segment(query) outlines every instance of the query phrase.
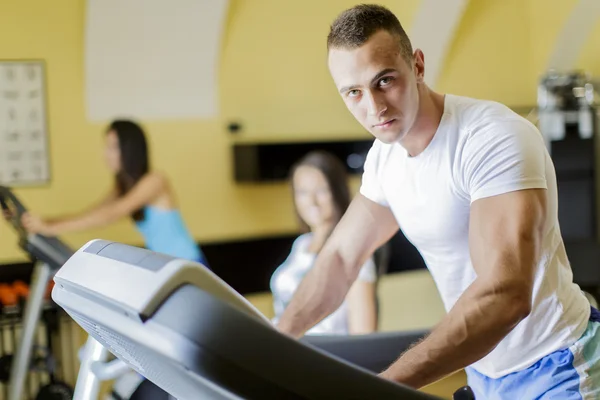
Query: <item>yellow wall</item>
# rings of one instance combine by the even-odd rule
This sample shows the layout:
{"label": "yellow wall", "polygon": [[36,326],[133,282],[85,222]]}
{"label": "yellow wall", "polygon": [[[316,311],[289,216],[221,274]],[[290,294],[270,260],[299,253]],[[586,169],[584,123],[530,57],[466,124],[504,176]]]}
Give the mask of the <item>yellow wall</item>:
{"label": "yellow wall", "polygon": [[[212,120],[150,123],[146,125],[150,137],[154,165],[168,173],[177,192],[184,216],[195,237],[202,242],[288,232],[296,230],[289,190],[285,184],[253,185],[235,185],[232,179],[230,145],[236,141],[323,139],[368,137],[345,109],[334,89],[326,68],[324,43],[329,23],[340,10],[357,2],[346,0],[288,2],[274,0],[232,1],[224,38],[219,76],[221,116]],[[18,189],[18,193],[30,208],[43,215],[56,215],[80,210],[92,202],[109,187],[110,177],[104,167],[101,153],[103,125],[87,123],[84,113],[83,60],[84,0],[3,0],[0,11],[0,47],[4,58],[44,58],[47,62],[53,181],[46,187]],[[576,0],[472,0],[460,25],[440,78],[438,89],[459,94],[496,99],[512,106],[535,104],[535,84],[561,25]],[[92,238],[101,237],[137,244],[143,241],[127,220],[108,228],[68,235],[65,239],[75,247]],[[5,224],[0,224],[0,261],[23,260],[14,236]],[[600,41],[600,26],[588,41],[579,64],[600,75],[600,55],[596,50]],[[400,1],[381,1],[397,13],[409,31],[420,0]],[[245,131],[234,138],[226,131],[226,124],[231,120],[242,122]],[[357,187],[359,179],[353,179],[353,188]],[[83,170],[85,179],[77,177]]]}
{"label": "yellow wall", "polygon": [[[325,44],[330,23],[340,11],[354,4],[354,1],[342,0],[321,1],[317,0],[295,2],[271,0],[239,1],[234,0],[227,30],[221,74],[222,111],[225,118],[240,120],[246,128],[241,140],[284,140],[321,139],[336,137],[367,137],[340,100],[327,70]],[[387,0],[380,2],[395,11],[409,25],[420,1],[414,0],[400,2]]]}
{"label": "yellow wall", "polygon": [[543,73],[547,67],[549,59],[555,45],[556,40],[561,31],[564,24],[573,8],[578,0],[553,0],[549,2],[542,0],[529,0],[530,29],[531,33],[529,42],[530,50],[530,63],[532,70],[537,76]]}
{"label": "yellow wall", "polygon": [[588,71],[598,79],[600,76],[600,22],[595,27],[589,38],[587,38],[586,43],[583,49],[577,65],[578,68]]}
{"label": "yellow wall", "polygon": [[486,98],[503,102],[509,106],[535,105],[536,89],[533,85],[528,54],[530,50],[529,45],[529,15],[526,8],[522,7],[524,0],[471,0],[466,10],[442,69],[438,89],[442,91],[480,98]]}

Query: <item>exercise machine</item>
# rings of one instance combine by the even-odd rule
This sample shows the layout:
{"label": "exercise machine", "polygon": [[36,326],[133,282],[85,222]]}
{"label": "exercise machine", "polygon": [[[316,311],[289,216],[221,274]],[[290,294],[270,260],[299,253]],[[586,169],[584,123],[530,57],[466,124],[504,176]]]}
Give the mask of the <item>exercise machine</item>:
{"label": "exercise machine", "polygon": [[[8,400],[20,400],[24,397],[26,379],[31,363],[35,332],[44,306],[44,297],[48,284],[53,278],[55,273],[75,252],[60,239],[26,232],[21,223],[21,217],[27,211],[24,205],[9,188],[0,186],[0,203],[4,217],[18,234],[19,245],[34,263],[30,293],[26,301],[22,325],[22,334],[18,342],[16,353],[12,360],[8,373],[9,377],[9,387]],[[75,391],[64,383],[55,380],[40,389],[37,400],[68,400],[75,398],[82,400],[98,400],[101,382],[119,378],[132,371],[122,360],[110,360],[111,354],[92,338],[89,338],[79,352],[80,367]],[[127,388],[130,396],[124,397],[132,399],[157,400],[161,398],[148,393],[157,390],[151,385],[146,384],[142,387],[135,386],[136,382],[132,382]],[[123,393],[114,393],[118,396]]]}
{"label": "exercise machine", "polygon": [[558,214],[561,232],[572,269],[574,281],[581,287],[593,306],[597,307],[600,299],[600,269],[597,261],[600,256],[600,191],[600,142],[598,138],[600,133],[600,81],[596,80],[590,75],[581,71],[556,71],[550,70],[540,78],[538,86],[538,109],[539,127],[555,167],[557,180],[559,209]]}
{"label": "exercise machine", "polygon": [[[0,204],[4,216],[19,234],[19,245],[32,259],[34,266],[29,294],[26,300],[22,324],[22,331],[10,369],[8,400],[22,400],[27,375],[30,368],[35,334],[44,305],[44,295],[49,283],[58,269],[62,266],[73,253],[71,249],[58,239],[35,234],[28,234],[21,225],[21,217],[26,211],[25,207],[8,188],[0,186]],[[54,381],[40,390],[47,395],[64,396],[59,398],[69,399],[71,395],[71,388],[62,382]]]}
{"label": "exercise machine", "polygon": [[[380,378],[368,366],[376,368],[379,363],[392,361],[399,353],[387,348],[383,355],[365,360],[365,369],[342,354],[356,346],[345,345],[342,338],[310,338],[301,342],[282,334],[243,297],[201,264],[110,241],[92,240],[79,249],[56,274],[52,297],[97,343],[177,400],[207,399],[357,399],[362,398],[437,399],[432,396]],[[361,340],[372,349],[377,348],[378,336],[387,345],[395,341],[392,333],[368,335],[363,338],[346,337],[355,343]],[[474,399],[469,387],[465,387],[456,392],[455,399]],[[359,362],[360,354],[353,361]],[[319,340],[323,348],[317,347]]]}
{"label": "exercise machine", "polygon": [[[0,187],[0,202],[7,219],[19,234],[20,247],[36,262],[36,269],[42,272],[34,274],[31,291],[32,295],[27,301],[27,316],[24,320],[24,338],[32,336],[26,333],[34,330],[39,316],[38,310],[43,306],[38,296],[32,294],[44,290],[48,280],[52,279],[56,272],[74,253],[71,249],[58,239],[28,234],[20,224],[21,218],[26,209],[13,193],[7,188]],[[385,333],[360,336],[306,336],[301,342],[314,351],[324,352],[330,356],[356,368],[375,373],[379,372],[392,362],[394,358],[427,332],[421,331],[415,332]],[[81,365],[74,393],[57,384],[45,388],[45,394],[56,396],[48,398],[73,398],[77,400],[98,400],[101,381],[115,379],[131,372],[132,365],[119,357],[112,361],[108,361],[112,354],[110,347],[104,346],[91,334],[80,352]],[[26,360],[30,358],[32,341],[26,339],[20,341],[17,359],[23,361],[14,363],[13,370],[24,372],[11,374],[11,400],[20,399],[28,366]],[[150,381],[144,380],[141,386],[133,391],[131,399],[147,399],[169,398],[169,394],[156,386]],[[228,293],[238,299],[260,317],[258,312],[228,286],[211,273],[210,277]],[[468,388],[464,388],[457,392],[456,399],[468,394]],[[146,253],[153,255],[153,259],[172,260],[171,258],[153,253]],[[95,272],[102,274],[101,269]],[[271,324],[266,320],[267,326]],[[142,249],[132,248],[138,251]]]}

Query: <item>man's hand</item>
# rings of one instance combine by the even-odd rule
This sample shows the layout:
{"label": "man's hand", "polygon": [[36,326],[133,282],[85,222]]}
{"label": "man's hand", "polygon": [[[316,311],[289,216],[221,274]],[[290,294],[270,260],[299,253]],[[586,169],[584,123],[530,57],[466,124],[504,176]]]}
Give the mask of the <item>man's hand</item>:
{"label": "man's hand", "polygon": [[381,373],[380,377],[418,388],[425,386],[470,365],[490,353],[503,338],[530,313],[535,272],[539,260],[541,243],[544,233],[546,214],[546,189],[532,189],[508,193],[475,201],[471,207],[469,241],[472,263],[478,277],[463,294],[439,325],[434,328],[428,337],[410,349],[385,371]]}
{"label": "man's hand", "polygon": [[361,267],[377,248],[387,241],[398,229],[397,222],[389,209],[371,201],[359,194],[353,201],[316,258],[314,267],[308,272],[279,320],[277,327],[280,331],[295,338],[301,337],[308,330],[337,309],[341,305],[358,274]]}

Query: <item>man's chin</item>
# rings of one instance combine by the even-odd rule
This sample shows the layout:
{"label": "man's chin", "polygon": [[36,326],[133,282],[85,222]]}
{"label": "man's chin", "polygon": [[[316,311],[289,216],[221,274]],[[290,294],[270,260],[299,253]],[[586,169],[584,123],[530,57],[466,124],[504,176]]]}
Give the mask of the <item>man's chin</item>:
{"label": "man's chin", "polygon": [[402,136],[403,136],[401,132],[387,132],[383,133],[381,132],[378,132],[374,133],[375,138],[382,142],[386,144],[392,144],[397,143],[401,140]]}

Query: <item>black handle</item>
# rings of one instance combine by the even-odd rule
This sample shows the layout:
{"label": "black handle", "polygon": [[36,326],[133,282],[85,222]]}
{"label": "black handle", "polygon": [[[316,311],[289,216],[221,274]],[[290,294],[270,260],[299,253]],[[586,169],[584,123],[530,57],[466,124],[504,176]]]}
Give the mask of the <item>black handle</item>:
{"label": "black handle", "polygon": [[23,205],[11,191],[8,187],[0,186],[0,205],[5,218],[13,227],[21,238],[21,241],[28,237],[28,235],[21,222],[23,214],[27,211]]}
{"label": "black handle", "polygon": [[0,185],[0,203],[3,210],[9,211],[8,201],[13,204],[19,218],[27,211],[23,205],[17,198],[10,190],[9,188]]}
{"label": "black handle", "polygon": [[469,386],[464,386],[459,389],[455,392],[453,396],[453,400],[475,400],[475,396],[472,390]]}

